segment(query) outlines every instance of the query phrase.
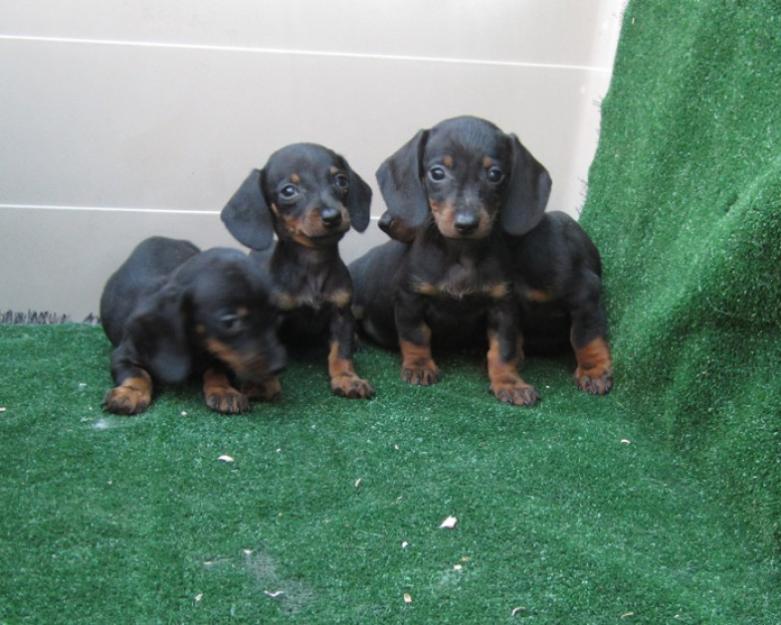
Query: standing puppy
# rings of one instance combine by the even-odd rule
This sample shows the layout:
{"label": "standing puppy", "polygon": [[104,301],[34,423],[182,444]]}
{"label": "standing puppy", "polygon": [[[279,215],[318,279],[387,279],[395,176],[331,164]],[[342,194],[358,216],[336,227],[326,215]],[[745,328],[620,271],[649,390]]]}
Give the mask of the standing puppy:
{"label": "standing puppy", "polygon": [[216,248],[202,252],[190,242],[155,236],[140,243],[122,265],[108,280],[101,297],[100,314],[104,330],[115,348],[111,357],[111,369],[116,386],[107,393],[103,404],[111,413],[136,414],[146,409],[152,400],[153,382],[180,383],[193,374],[202,375],[205,402],[213,410],[224,413],[241,412],[249,407],[247,397],[233,386],[231,377],[254,386],[265,399],[273,399],[279,391],[275,376],[285,363],[285,354],[275,335],[277,313],[270,301],[271,283],[261,268],[238,250]]}
{"label": "standing puppy", "polygon": [[[354,348],[354,321],[351,310],[352,284],[349,272],[339,256],[338,243],[351,226],[361,233],[367,228],[370,216],[371,189],[349,166],[345,159],[327,148],[316,144],[302,143],[287,146],[272,154],[263,169],[253,170],[222,211],[222,219],[233,236],[243,244],[255,250],[252,255],[257,261],[267,266],[275,284],[277,305],[284,313],[282,336],[290,342],[307,344],[327,334],[329,341],[328,365],[331,388],[335,394],[351,398],[369,398],[375,393],[371,385],[355,373],[352,360]],[[279,239],[272,248],[274,231]]]}
{"label": "standing puppy", "polygon": [[431,355],[432,336],[447,344],[475,341],[475,337],[487,331],[488,345],[487,361],[491,392],[502,402],[529,406],[538,400],[537,390],[522,380],[516,369],[523,356],[516,318],[516,304],[512,292],[510,259],[505,240],[506,234],[521,236],[533,228],[542,217],[552,185],[547,170],[523,147],[515,135],[507,135],[490,122],[474,117],[458,117],[421,131],[381,165],[376,175],[389,210],[380,219],[380,227],[396,240],[374,249],[350,266],[356,288],[356,310],[368,335],[384,345],[399,344],[402,356],[401,378],[416,385],[436,384],[441,374]]}

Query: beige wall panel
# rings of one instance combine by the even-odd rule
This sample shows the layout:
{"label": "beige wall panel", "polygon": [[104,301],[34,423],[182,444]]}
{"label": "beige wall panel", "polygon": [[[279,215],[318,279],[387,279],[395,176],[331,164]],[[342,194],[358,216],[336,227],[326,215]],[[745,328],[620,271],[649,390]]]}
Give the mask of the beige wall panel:
{"label": "beige wall panel", "polygon": [[[144,213],[125,211],[0,209],[0,233],[15,233],[11,236],[1,235],[0,260],[0,314],[10,309],[17,312],[46,311],[69,315],[76,322],[90,314],[98,312],[100,294],[107,279],[139,242],[150,236],[166,236],[190,240],[203,249],[215,246],[239,247],[222,226],[218,214],[207,213],[183,214],[158,212]],[[387,239],[373,220],[365,234],[351,231],[340,245],[343,257],[348,262],[373,246],[383,242]]]}
{"label": "beige wall panel", "polygon": [[619,0],[450,0],[443,2],[420,0],[286,0],[282,2],[263,0],[79,0],[0,0],[0,24],[4,34],[19,36],[84,38],[221,46],[238,46],[339,53],[442,57],[516,62],[611,67],[618,23]]}
{"label": "beige wall panel", "polygon": [[[357,171],[373,185],[373,173],[379,163],[419,129],[451,116],[466,113],[481,115],[514,132],[550,170],[555,184],[550,208],[577,212],[582,182],[595,145],[594,137],[580,146],[583,120],[593,123],[597,114],[593,103],[607,83],[599,72],[521,66],[479,65],[358,58],[311,57],[182,49],[139,48],[109,45],[0,41],[0,55],[16,62],[0,64],[0,83],[6,85],[0,128],[0,192],[3,204],[84,206],[208,210],[218,210],[251,166],[260,165],[271,151],[292,141],[316,141],[343,152]],[[383,209],[378,200],[375,215]]]}

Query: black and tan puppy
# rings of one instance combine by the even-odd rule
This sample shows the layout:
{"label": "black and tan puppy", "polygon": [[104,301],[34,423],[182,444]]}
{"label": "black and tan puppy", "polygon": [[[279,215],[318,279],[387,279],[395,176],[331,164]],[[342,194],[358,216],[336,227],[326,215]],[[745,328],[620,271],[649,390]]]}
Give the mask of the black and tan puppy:
{"label": "black and tan puppy", "polygon": [[607,323],[601,295],[601,260],[597,249],[579,224],[565,213],[553,211],[544,215],[537,226],[524,235],[508,238],[512,273],[513,288],[519,307],[520,325],[528,353],[556,354],[572,348],[576,358],[575,380],[580,390],[599,395],[609,392],[613,384],[612,363],[607,337]]}
{"label": "black and tan puppy", "polygon": [[379,222],[384,231],[403,242],[390,242],[373,250],[350,266],[356,289],[355,309],[367,334],[384,345],[400,345],[402,356],[402,378],[413,384],[429,385],[438,381],[440,372],[431,355],[431,339],[449,345],[474,341],[487,334],[488,344],[487,361],[491,392],[504,403],[531,405],[539,398],[536,390],[520,378],[517,368],[523,354],[517,326],[516,304],[512,290],[510,255],[504,242],[507,234],[521,236],[534,227],[542,217],[552,184],[547,170],[523,147],[515,135],[506,135],[490,122],[472,117],[461,117],[441,122],[429,130],[422,130],[380,166],[377,176],[388,210]]}
{"label": "black and tan puppy", "polygon": [[101,296],[100,315],[104,330],[115,348],[111,358],[111,369],[116,386],[107,393],[103,404],[111,413],[136,414],[146,409],[152,400],[153,382],[179,383],[194,375],[202,375],[204,399],[209,408],[224,413],[236,413],[248,409],[248,398],[233,386],[231,378],[253,387],[261,398],[272,399],[280,392],[275,376],[285,364],[285,351],[275,336],[277,312],[270,302],[271,283],[264,271],[244,253],[226,248],[217,248],[202,252],[190,242],[154,236],[140,243],[108,281]]}
{"label": "black and tan puppy", "polygon": [[[492,391],[506,402],[532,404],[539,394],[513,376],[523,354],[521,343],[528,352],[557,353],[571,345],[577,358],[576,381],[581,390],[597,394],[607,393],[612,385],[611,357],[606,338],[606,319],[601,297],[601,264],[598,252],[582,228],[564,212],[544,213],[551,186],[549,174],[517,141],[484,120],[468,117],[449,120],[421,133],[381,166],[377,176],[389,207],[379,224],[395,240],[379,247],[350,266],[356,287],[356,308],[367,335],[388,346],[397,341],[397,327],[404,360],[402,376],[412,382],[430,385],[439,376],[428,346],[431,328],[445,345],[482,334],[481,312],[487,308],[489,346],[488,365]],[[507,318],[505,292],[511,295],[514,319],[520,330],[516,351],[510,351],[512,333]],[[467,242],[498,221],[499,225],[478,244]],[[478,250],[478,260],[466,250]]]}
{"label": "black and tan puppy", "polygon": [[[321,145],[303,143],[286,146],[274,153],[262,169],[253,170],[222,211],[222,218],[228,229],[241,243],[255,250],[251,255],[260,264],[268,268],[276,289],[276,304],[285,314],[280,333],[286,343],[296,346],[311,346],[327,337],[329,346],[328,367],[331,388],[336,395],[352,398],[370,398],[374,393],[372,386],[355,372],[353,364],[355,325],[351,310],[352,286],[350,275],[339,254],[338,243],[351,226],[362,233],[368,225],[370,216],[371,189],[350,167],[344,158]],[[272,248],[274,232],[278,240]]]}

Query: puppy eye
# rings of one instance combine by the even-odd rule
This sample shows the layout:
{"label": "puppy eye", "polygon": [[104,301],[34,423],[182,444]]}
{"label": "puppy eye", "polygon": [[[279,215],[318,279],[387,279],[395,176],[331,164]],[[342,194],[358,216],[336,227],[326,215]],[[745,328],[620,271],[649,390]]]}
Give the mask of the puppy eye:
{"label": "puppy eye", "polygon": [[347,189],[349,185],[349,179],[345,174],[339,173],[334,176],[334,184],[340,189]]}
{"label": "puppy eye", "polygon": [[491,167],[488,171],[487,176],[490,182],[494,183],[498,183],[504,178],[504,174],[500,168],[496,167]]}
{"label": "puppy eye", "polygon": [[436,182],[442,181],[446,176],[446,172],[442,167],[438,166],[433,166],[429,171],[429,178]]}
{"label": "puppy eye", "polygon": [[219,317],[219,322],[222,329],[228,331],[235,331],[239,329],[241,325],[241,319],[238,315],[232,314],[226,314]]}
{"label": "puppy eye", "polygon": [[290,184],[283,187],[279,192],[281,196],[285,199],[292,199],[298,195],[298,189],[293,185]]}

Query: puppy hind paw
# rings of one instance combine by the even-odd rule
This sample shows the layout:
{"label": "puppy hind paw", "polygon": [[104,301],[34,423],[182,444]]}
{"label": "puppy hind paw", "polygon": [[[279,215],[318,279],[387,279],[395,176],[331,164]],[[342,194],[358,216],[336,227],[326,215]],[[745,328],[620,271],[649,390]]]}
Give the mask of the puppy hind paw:
{"label": "puppy hind paw", "polygon": [[613,388],[613,378],[612,371],[608,370],[585,370],[579,367],[575,372],[576,383],[579,389],[585,392],[596,395],[605,395]]}
{"label": "puppy hind paw", "polygon": [[237,414],[249,410],[249,401],[246,395],[233,388],[228,387],[226,388],[217,388],[209,390],[204,397],[206,405],[211,409],[222,414]]}
{"label": "puppy hind paw", "polygon": [[274,377],[266,380],[261,383],[249,383],[242,387],[241,392],[250,399],[255,399],[266,402],[276,402],[282,399],[282,389],[280,381],[278,377]]}

